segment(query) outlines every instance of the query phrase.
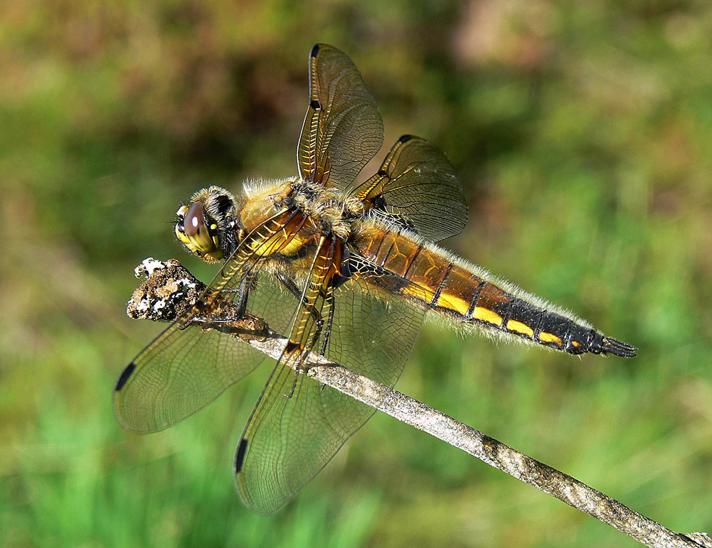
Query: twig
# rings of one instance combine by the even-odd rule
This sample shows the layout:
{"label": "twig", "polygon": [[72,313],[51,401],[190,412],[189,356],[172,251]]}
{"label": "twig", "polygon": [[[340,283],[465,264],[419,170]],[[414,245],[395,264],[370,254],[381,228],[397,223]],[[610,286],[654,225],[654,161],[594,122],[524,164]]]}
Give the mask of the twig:
{"label": "twig", "polygon": [[[701,547],[712,548],[712,537],[701,532],[685,535],[674,532],[587,485],[500,442],[426,405],[391,388],[357,374],[315,353],[307,358],[307,374],[322,383],[445,442],[520,480],[613,527],[648,546],[655,547]],[[195,278],[175,260],[164,262],[147,259],[136,269],[136,275],[148,277],[135,292],[128,304],[127,311],[130,317],[160,321],[170,321],[195,304],[205,286]],[[279,358],[287,342],[284,337],[271,331],[262,320],[246,315],[239,316],[230,300],[226,299],[218,303],[221,321],[217,322],[214,314],[207,310],[192,321],[202,327],[219,330],[240,338],[261,352],[275,359]]]}

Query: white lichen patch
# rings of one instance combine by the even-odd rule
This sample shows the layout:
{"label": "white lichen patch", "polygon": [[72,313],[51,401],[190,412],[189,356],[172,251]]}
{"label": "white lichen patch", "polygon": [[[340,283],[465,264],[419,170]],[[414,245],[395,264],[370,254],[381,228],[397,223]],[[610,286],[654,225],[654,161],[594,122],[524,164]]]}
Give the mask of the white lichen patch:
{"label": "white lichen patch", "polygon": [[146,277],[151,277],[156,270],[166,269],[166,264],[163,262],[150,257],[148,257],[141,262],[134,270],[135,275],[137,278]]}
{"label": "white lichen patch", "polygon": [[204,287],[202,283],[194,277],[174,259],[162,261],[147,257],[135,270],[136,276],[146,278],[134,292],[131,299],[127,305],[127,315],[134,319],[149,319],[155,321],[171,321],[195,303]]}
{"label": "white lichen patch", "polygon": [[[145,298],[140,300],[140,301],[136,307],[136,311],[140,313],[144,313],[148,311],[150,304],[149,299]],[[131,304],[131,301],[128,303]]]}
{"label": "white lichen patch", "polygon": [[175,284],[180,288],[191,289],[196,288],[196,283],[192,282],[188,279],[177,279],[176,281],[175,279]]}

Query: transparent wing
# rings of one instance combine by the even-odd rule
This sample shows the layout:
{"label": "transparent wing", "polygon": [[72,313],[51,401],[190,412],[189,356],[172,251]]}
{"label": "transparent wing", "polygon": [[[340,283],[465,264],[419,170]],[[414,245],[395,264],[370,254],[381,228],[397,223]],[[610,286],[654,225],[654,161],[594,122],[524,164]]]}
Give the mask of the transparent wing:
{"label": "transparent wing", "polygon": [[309,102],[298,144],[297,157],[301,179],[318,182],[326,186],[336,186],[345,190],[350,187],[358,174],[380,149],[383,141],[383,125],[374,100],[355,65],[347,55],[334,47],[324,44],[316,44],[311,51],[309,61]]}
{"label": "transparent wing", "polygon": [[139,432],[152,432],[162,430],[180,421],[208,404],[226,389],[256,368],[264,360],[264,355],[235,337],[193,326],[181,330],[176,322],[170,326],[127,366],[116,387],[115,398],[116,415],[124,428]]}
{"label": "transparent wing", "polygon": [[379,171],[356,190],[358,195],[368,206],[394,214],[410,222],[418,233],[426,239],[437,241],[461,233],[467,222],[467,208],[462,189],[453,168],[440,150],[424,139],[408,135],[404,135],[398,139],[386,157]]}
{"label": "transparent wing", "polygon": [[[190,323],[195,317],[206,313],[221,295],[231,300],[237,293],[231,291],[247,276],[256,276],[261,264],[256,257],[268,254],[287,242],[298,229],[294,215],[289,214],[268,221],[246,239],[230,260],[223,267],[200,299],[206,308],[193,310],[174,322],[137,355],[121,374],[114,392],[115,415],[125,429],[141,432],[150,432],[162,430],[180,421],[208,404],[227,388],[255,369],[265,357],[237,338],[217,331],[204,329]],[[283,294],[277,293],[269,298],[278,299]],[[259,315],[258,309],[252,314]]]}
{"label": "transparent wing", "polygon": [[[371,417],[374,410],[283,365],[277,365],[237,448],[236,463],[236,481],[242,498],[248,506],[263,513],[273,513],[285,504],[328,463],[345,441]],[[333,307],[333,322],[326,355],[330,359],[356,372],[390,386],[396,382],[420,330],[424,312],[404,301],[384,299],[373,293],[369,284],[352,279],[336,291]]]}

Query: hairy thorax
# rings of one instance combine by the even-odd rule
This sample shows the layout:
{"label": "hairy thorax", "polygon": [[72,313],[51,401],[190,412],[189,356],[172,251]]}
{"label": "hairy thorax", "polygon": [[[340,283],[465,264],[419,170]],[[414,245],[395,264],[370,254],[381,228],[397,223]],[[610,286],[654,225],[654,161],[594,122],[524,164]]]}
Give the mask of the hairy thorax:
{"label": "hairy thorax", "polygon": [[268,218],[285,210],[296,210],[305,217],[305,222],[299,234],[293,250],[323,235],[333,235],[346,242],[350,239],[357,221],[362,217],[364,210],[362,201],[352,196],[345,196],[341,190],[334,188],[327,188],[297,179],[285,179],[246,184],[244,190],[244,201],[240,210],[240,223],[247,232],[258,226]]}

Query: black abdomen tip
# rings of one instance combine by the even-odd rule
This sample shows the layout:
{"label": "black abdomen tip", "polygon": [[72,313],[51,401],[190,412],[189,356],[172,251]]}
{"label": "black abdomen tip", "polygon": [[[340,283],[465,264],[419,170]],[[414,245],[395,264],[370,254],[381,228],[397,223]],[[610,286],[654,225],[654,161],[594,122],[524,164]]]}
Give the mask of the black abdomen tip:
{"label": "black abdomen tip", "polygon": [[603,337],[601,347],[601,352],[605,354],[610,354],[621,357],[631,358],[637,355],[637,348],[633,346],[618,340],[606,337]]}
{"label": "black abdomen tip", "polygon": [[590,340],[587,351],[596,354],[613,355],[628,358],[634,357],[637,353],[637,348],[621,341],[605,336],[598,332],[592,330],[592,337]]}
{"label": "black abdomen tip", "polygon": [[120,376],[115,387],[115,391],[120,391],[126,383],[132,374],[136,367],[136,364],[132,361],[123,371]]}

